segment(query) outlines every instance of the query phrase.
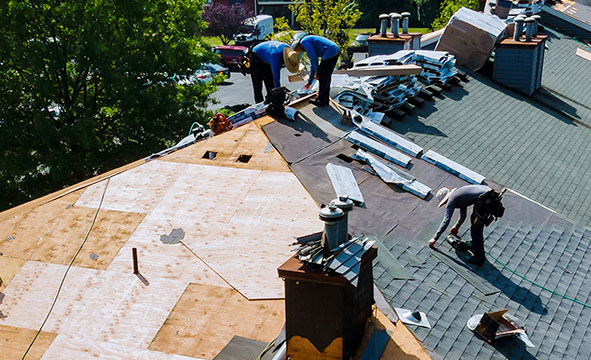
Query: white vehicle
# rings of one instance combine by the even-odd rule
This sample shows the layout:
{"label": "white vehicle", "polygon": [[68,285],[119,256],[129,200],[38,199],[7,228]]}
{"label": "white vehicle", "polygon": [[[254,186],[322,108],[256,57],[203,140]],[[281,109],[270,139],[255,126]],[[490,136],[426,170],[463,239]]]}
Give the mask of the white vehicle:
{"label": "white vehicle", "polygon": [[257,16],[246,19],[243,23],[241,27],[240,33],[234,36],[236,44],[239,45],[248,45],[253,42],[256,41],[264,40],[268,35],[273,34],[274,30],[273,27],[274,23],[273,21],[273,17],[269,15],[257,15]]}

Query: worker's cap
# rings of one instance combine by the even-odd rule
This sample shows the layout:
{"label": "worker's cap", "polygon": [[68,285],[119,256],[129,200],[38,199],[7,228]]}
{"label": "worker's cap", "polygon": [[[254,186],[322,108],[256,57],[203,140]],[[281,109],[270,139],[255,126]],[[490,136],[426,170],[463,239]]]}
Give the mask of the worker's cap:
{"label": "worker's cap", "polygon": [[447,203],[451,194],[458,188],[449,189],[445,187],[441,187],[438,191],[436,195],[436,199],[440,201],[437,207],[441,207]]}
{"label": "worker's cap", "polygon": [[300,65],[299,55],[293,49],[289,47],[285,47],[283,50],[283,58],[285,66],[289,72],[293,73],[297,73],[299,71]]}

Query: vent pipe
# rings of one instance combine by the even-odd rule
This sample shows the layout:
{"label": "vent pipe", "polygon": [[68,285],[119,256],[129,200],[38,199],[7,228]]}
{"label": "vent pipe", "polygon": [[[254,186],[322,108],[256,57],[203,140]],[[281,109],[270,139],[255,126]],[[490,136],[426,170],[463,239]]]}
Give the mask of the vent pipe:
{"label": "vent pipe", "polygon": [[520,15],[514,18],[515,26],[514,31],[514,35],[513,37],[515,41],[519,41],[519,39],[523,31],[523,24],[525,17],[524,17]]}
{"label": "vent pipe", "polygon": [[329,205],[321,209],[318,217],[325,223],[325,227],[322,236],[323,254],[325,258],[331,255],[331,250],[337,246],[338,242],[340,223],[344,216],[344,212],[332,201]]}
{"label": "vent pipe", "polygon": [[540,22],[541,16],[539,15],[534,15],[531,17],[535,20],[533,32],[533,37],[536,37],[538,32],[538,23]]}
{"label": "vent pipe", "polygon": [[534,29],[535,23],[535,19],[531,17],[529,17],[525,19],[524,22],[526,25],[526,41],[529,42],[532,40],[532,37]]}
{"label": "vent pipe", "polygon": [[391,31],[394,37],[398,38],[399,36],[399,32],[401,15],[398,13],[393,13],[395,12],[391,13],[390,12],[391,24]]}
{"label": "vent pipe", "polygon": [[344,243],[348,241],[348,213],[353,209],[354,205],[353,201],[347,198],[340,198],[342,199],[337,199],[333,201],[336,206],[343,211],[344,215],[342,219],[339,224],[337,246]]}
{"label": "vent pipe", "polygon": [[409,19],[411,15],[409,12],[403,12],[402,14],[401,12],[402,20],[402,33],[404,34],[408,34],[408,31]]}
{"label": "vent pipe", "polygon": [[389,18],[390,18],[388,14],[381,14],[379,17],[381,24],[380,32],[382,37],[387,37],[387,25]]}

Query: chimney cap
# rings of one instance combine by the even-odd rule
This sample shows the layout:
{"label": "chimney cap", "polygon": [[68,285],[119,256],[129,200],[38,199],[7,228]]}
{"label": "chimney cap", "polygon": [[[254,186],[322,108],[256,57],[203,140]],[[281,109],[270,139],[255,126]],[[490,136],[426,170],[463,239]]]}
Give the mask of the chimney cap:
{"label": "chimney cap", "polygon": [[516,22],[525,20],[526,17],[523,15],[519,15],[515,17],[514,20]]}
{"label": "chimney cap", "polygon": [[412,15],[408,12],[402,12],[401,15],[403,17],[409,17]]}
{"label": "chimney cap", "polygon": [[394,13],[390,13],[390,17],[393,19],[400,19],[402,17],[399,13],[393,12]]}
{"label": "chimney cap", "polygon": [[531,17],[535,19],[537,21],[539,21],[541,18],[541,16],[536,14],[537,15],[532,15]]}
{"label": "chimney cap", "polygon": [[525,18],[524,22],[527,23],[534,23],[537,21],[532,17],[528,17],[526,18]]}
{"label": "chimney cap", "polygon": [[353,201],[351,199],[342,197],[332,201],[331,204],[333,203],[339,208],[345,212],[347,212],[353,209],[354,205]]}
{"label": "chimney cap", "polygon": [[381,14],[379,17],[380,20],[385,20],[389,19],[390,16],[387,14]]}

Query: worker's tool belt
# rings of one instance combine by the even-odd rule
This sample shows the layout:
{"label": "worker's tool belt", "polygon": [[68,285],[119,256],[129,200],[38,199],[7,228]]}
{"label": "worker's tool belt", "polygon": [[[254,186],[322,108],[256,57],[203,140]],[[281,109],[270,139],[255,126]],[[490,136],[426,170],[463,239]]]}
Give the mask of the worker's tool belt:
{"label": "worker's tool belt", "polygon": [[503,216],[505,209],[502,203],[502,194],[494,190],[491,190],[479,196],[474,206],[474,210],[479,221],[483,222],[487,227],[494,220]]}

